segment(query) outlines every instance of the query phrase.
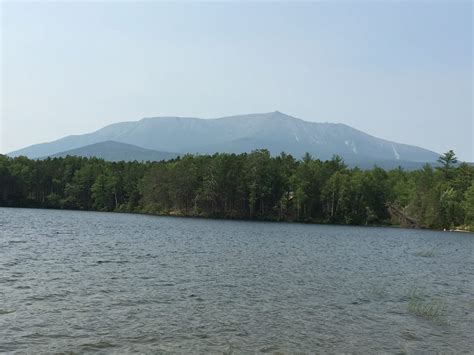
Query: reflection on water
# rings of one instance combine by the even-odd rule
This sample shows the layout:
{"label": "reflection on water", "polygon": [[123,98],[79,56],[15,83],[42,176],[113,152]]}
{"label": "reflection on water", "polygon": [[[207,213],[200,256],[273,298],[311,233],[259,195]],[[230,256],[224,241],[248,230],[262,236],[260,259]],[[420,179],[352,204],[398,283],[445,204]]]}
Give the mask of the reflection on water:
{"label": "reflection on water", "polygon": [[[411,230],[205,220],[104,213],[15,209],[0,209],[0,352],[110,352],[154,351],[197,352],[410,352],[431,351],[460,353],[472,351],[472,332],[474,305],[473,278],[474,270],[474,235]],[[408,307],[415,291],[421,302],[438,300],[446,305],[440,318],[432,319]]]}

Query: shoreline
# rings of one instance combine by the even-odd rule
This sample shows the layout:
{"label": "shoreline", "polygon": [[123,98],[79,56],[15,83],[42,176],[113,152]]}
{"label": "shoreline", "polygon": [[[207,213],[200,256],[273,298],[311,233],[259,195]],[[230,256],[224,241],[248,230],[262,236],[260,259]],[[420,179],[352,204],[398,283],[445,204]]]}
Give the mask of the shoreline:
{"label": "shoreline", "polygon": [[46,210],[57,211],[93,212],[102,213],[140,215],[154,217],[186,218],[191,219],[222,221],[235,221],[252,222],[298,224],[310,225],[327,226],[355,227],[372,228],[389,228],[411,230],[420,230],[440,232],[450,232],[474,234],[474,232],[466,229],[458,229],[460,228],[446,230],[423,228],[410,228],[399,225],[391,224],[370,224],[366,225],[350,224],[345,224],[325,223],[284,220],[262,219],[256,218],[252,219],[248,218],[236,218],[216,217],[173,213],[165,214],[151,213],[136,211],[105,211],[95,210],[73,209],[50,208],[40,207],[29,207],[7,206],[0,206],[0,208],[21,209]]}

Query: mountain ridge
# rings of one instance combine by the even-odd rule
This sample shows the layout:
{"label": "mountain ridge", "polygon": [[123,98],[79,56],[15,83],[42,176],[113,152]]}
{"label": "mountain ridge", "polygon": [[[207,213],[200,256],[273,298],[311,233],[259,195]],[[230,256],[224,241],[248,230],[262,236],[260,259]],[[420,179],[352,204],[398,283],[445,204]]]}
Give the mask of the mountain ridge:
{"label": "mountain ridge", "polygon": [[307,152],[320,159],[327,159],[336,154],[348,161],[359,161],[394,160],[420,162],[434,162],[440,154],[423,148],[381,139],[341,123],[324,123],[307,121],[276,111],[270,113],[238,115],[206,119],[194,117],[145,117],[140,120],[113,123],[91,133],[67,136],[51,142],[37,144],[9,153],[10,156],[25,155],[30,158],[36,158],[48,156],[106,141],[114,141],[152,150],[165,152],[211,154],[218,152],[235,153],[248,152],[255,149],[268,149],[275,155],[283,151],[299,158]]}

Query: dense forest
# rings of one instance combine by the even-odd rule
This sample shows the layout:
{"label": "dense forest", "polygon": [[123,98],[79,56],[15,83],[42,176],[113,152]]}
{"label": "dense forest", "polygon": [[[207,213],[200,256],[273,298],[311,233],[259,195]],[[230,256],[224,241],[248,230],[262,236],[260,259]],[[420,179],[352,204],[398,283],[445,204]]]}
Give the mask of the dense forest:
{"label": "dense forest", "polygon": [[196,216],[222,218],[290,221],[360,225],[397,225],[438,229],[461,228],[474,230],[474,167],[464,163],[459,164],[453,152],[449,151],[439,158],[440,166],[434,169],[429,164],[416,171],[405,171],[401,168],[389,171],[375,167],[371,170],[349,169],[339,157],[326,161],[321,161],[306,154],[300,161],[285,153],[273,158],[265,149],[246,154],[187,155],[170,161],[140,163],[136,162],[108,162],[100,159],[73,157],[33,160],[23,157],[11,158],[0,154],[0,206],[30,207],[131,212],[166,215]]}

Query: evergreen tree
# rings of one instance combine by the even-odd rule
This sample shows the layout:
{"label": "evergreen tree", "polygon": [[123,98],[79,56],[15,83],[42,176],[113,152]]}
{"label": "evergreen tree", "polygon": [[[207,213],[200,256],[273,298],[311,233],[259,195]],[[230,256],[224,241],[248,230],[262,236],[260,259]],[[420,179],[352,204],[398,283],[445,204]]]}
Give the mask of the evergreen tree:
{"label": "evergreen tree", "polygon": [[434,169],[428,164],[419,170],[410,172],[399,168],[388,172],[376,167],[369,170],[349,169],[339,157],[323,162],[307,154],[300,161],[284,153],[272,158],[268,150],[258,150],[248,154],[216,154],[212,156],[199,156],[189,155],[169,161],[143,163],[133,162],[107,162],[103,160],[74,157],[34,160],[23,157],[11,158],[0,154],[0,206],[63,208],[108,211],[121,211],[218,217],[366,225],[398,223],[408,220],[414,225],[429,228],[452,228],[464,224],[474,226],[474,167],[464,163],[458,164],[454,153],[450,151],[440,157],[441,167]]}

